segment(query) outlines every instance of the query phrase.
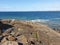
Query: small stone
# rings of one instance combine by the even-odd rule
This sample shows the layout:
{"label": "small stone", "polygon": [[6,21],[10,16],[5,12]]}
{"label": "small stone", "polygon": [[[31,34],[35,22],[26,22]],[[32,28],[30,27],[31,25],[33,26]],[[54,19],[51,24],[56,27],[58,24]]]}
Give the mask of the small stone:
{"label": "small stone", "polygon": [[19,27],[18,30],[21,30]]}
{"label": "small stone", "polygon": [[22,31],[23,29],[22,28],[18,28],[18,31]]}
{"label": "small stone", "polygon": [[16,39],[16,38],[10,35],[8,37],[9,42],[10,41],[15,41]]}

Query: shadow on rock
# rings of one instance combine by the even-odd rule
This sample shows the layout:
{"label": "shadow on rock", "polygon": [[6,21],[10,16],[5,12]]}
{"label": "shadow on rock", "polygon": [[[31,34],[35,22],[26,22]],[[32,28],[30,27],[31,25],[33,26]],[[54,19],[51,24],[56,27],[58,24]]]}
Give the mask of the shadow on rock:
{"label": "shadow on rock", "polygon": [[4,31],[3,32],[8,29],[13,27],[14,26],[7,24],[3,24],[0,20],[0,30]]}
{"label": "shadow on rock", "polygon": [[23,43],[18,43],[18,45],[23,45]]}

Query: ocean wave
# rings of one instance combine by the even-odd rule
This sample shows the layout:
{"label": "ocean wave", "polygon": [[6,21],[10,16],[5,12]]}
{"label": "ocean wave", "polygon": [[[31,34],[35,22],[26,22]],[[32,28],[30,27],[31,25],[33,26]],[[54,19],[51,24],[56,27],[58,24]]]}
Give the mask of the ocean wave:
{"label": "ocean wave", "polygon": [[32,22],[48,22],[50,20],[46,19],[37,19],[33,20],[29,20]]}
{"label": "ocean wave", "polygon": [[56,19],[60,19],[60,18],[54,18]]}
{"label": "ocean wave", "polygon": [[52,18],[49,20],[60,20],[60,18]]}

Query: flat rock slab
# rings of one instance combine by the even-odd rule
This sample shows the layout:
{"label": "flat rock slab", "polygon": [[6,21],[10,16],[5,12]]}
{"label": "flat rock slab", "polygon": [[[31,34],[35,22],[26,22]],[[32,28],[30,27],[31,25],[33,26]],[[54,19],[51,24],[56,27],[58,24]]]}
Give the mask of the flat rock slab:
{"label": "flat rock slab", "polygon": [[18,42],[14,41],[6,41],[6,42],[1,45],[18,45]]}

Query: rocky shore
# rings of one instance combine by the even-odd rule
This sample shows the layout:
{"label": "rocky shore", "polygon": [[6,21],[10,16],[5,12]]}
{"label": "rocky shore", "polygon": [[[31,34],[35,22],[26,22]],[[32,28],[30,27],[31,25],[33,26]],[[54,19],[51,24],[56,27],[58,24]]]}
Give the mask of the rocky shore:
{"label": "rocky shore", "polygon": [[57,32],[45,25],[40,24],[36,23],[28,22],[28,21],[14,20],[0,20],[0,45],[60,45],[60,33]]}

